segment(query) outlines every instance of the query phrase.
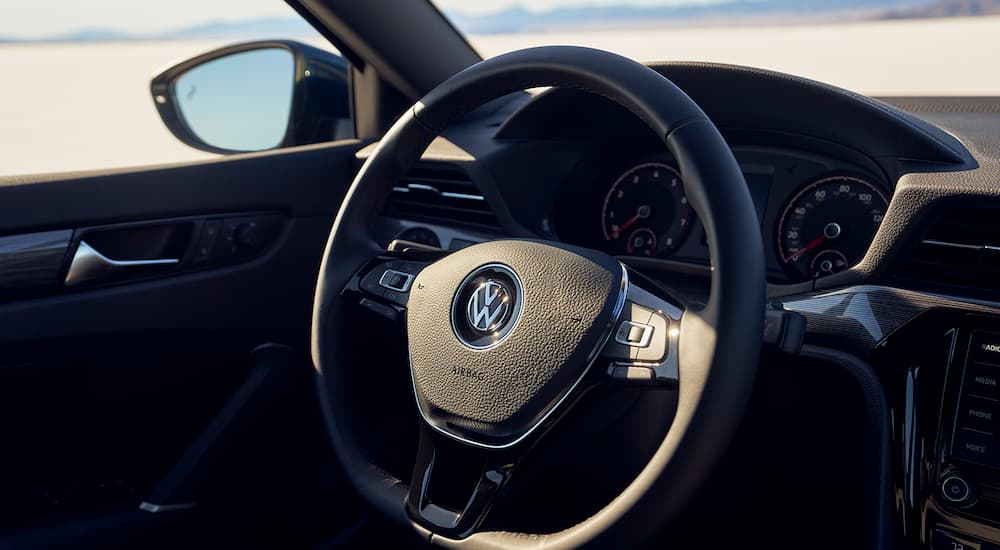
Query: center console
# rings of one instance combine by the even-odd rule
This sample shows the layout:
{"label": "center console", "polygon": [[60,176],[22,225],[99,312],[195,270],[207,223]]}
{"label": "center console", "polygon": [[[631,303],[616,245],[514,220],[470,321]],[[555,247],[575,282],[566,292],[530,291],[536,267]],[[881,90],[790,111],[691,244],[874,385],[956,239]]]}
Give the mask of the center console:
{"label": "center console", "polygon": [[898,525],[908,547],[942,550],[1000,549],[1000,318],[940,310],[926,313],[893,333],[877,346],[872,358],[883,381],[891,411],[894,457],[894,479]]}

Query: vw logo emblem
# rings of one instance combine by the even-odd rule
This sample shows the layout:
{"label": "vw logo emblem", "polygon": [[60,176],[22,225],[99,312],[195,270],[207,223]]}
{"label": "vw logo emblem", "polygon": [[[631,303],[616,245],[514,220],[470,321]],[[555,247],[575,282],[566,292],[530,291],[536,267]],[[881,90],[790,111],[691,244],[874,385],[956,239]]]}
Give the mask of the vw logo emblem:
{"label": "vw logo emblem", "polygon": [[451,322],[454,333],[461,343],[472,349],[483,350],[497,346],[515,329],[519,321],[523,305],[523,288],[520,280],[514,271],[506,265],[495,263],[481,266],[470,273],[460,284],[453,300],[451,312]]}
{"label": "vw logo emblem", "polygon": [[510,309],[510,294],[504,284],[491,280],[487,280],[479,285],[468,300],[467,313],[467,319],[471,327],[480,332],[492,332],[502,327],[506,320],[506,315]]}

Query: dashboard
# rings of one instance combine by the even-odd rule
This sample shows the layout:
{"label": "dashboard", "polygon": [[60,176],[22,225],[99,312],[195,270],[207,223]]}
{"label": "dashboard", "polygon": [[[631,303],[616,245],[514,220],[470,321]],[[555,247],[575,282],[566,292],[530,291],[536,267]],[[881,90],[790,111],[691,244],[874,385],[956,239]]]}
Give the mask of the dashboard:
{"label": "dashboard", "polygon": [[[735,145],[732,149],[742,169],[750,197],[756,209],[765,246],[769,281],[796,283],[841,272],[856,264],[864,256],[887,210],[891,189],[884,176],[871,167],[819,154],[757,145]],[[709,253],[704,229],[685,196],[682,176],[669,153],[654,154],[624,159],[613,158],[584,167],[561,184],[553,214],[555,232],[563,241],[602,250],[615,255],[680,261],[708,266]],[[583,173],[595,174],[585,181]]]}

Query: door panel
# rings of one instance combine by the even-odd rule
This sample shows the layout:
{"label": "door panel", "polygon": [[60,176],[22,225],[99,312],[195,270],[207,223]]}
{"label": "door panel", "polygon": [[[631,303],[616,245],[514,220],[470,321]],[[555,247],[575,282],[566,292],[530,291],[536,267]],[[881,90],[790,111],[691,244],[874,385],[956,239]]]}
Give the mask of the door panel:
{"label": "door panel", "polygon": [[362,142],[351,140],[339,142],[227,157],[219,160],[144,169],[125,169],[110,171],[105,174],[93,172],[0,177],[0,211],[0,235],[140,220],[229,211],[260,211],[278,207],[291,217],[334,215],[355,171],[355,154]]}
{"label": "door panel", "polygon": [[[298,505],[314,512],[321,497],[336,493],[341,484],[326,446],[315,400],[308,344],[313,290],[323,249],[335,213],[354,175],[359,142],[351,141],[230,157],[216,161],[138,170],[0,179],[0,239],[54,230],[72,234],[56,280],[42,289],[0,288],[0,437],[5,449],[0,458],[0,543],[146,545],[165,515],[137,509],[182,459],[191,461],[192,445],[206,445],[212,466],[197,464],[196,478],[213,479],[211,491],[187,480],[184,491],[198,507],[169,513],[173,536],[216,523],[205,519],[239,508],[233,500],[262,515],[279,502],[290,522],[307,515],[292,512]],[[156,229],[133,232],[127,229],[162,220],[179,220],[180,233],[197,234],[206,222],[264,212],[281,220],[280,230],[260,253],[214,263],[195,264],[134,279],[125,276],[67,287],[63,281],[80,240],[90,238],[100,247],[151,254],[184,249],[193,254],[196,239],[189,235],[190,248],[153,242],[145,253],[141,240],[162,238]],[[254,387],[256,349],[268,342],[290,347],[290,373]],[[241,402],[255,402],[219,441],[205,435]],[[305,540],[309,529],[293,528]]]}
{"label": "door panel", "polygon": [[150,280],[92,289],[63,289],[56,295],[0,304],[0,346],[46,339],[113,332],[143,330],[188,329],[252,334],[265,341],[304,345],[308,342],[313,287],[325,241],[332,222],[330,217],[290,218],[283,233],[269,253],[247,263]]}
{"label": "door panel", "polygon": [[0,501],[0,526],[9,531],[21,527],[44,527],[55,521],[92,517],[135,508],[224,402],[245,370],[243,343],[234,337],[175,331],[153,333],[136,332],[49,341],[45,345],[5,346],[5,365],[0,371],[0,414],[6,451],[0,459],[0,483],[4,488]]}

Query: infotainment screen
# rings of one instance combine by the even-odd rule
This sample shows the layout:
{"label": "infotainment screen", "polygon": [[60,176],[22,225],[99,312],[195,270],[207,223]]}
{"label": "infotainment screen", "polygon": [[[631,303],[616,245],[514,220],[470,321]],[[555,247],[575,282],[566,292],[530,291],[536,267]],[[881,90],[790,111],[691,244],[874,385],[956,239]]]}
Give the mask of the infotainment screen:
{"label": "infotainment screen", "polygon": [[962,384],[954,427],[952,446],[952,455],[960,459],[994,467],[1000,467],[1000,452],[997,447],[996,432],[1000,425],[998,404],[1000,404],[1000,335],[986,332],[975,332],[972,336]]}

